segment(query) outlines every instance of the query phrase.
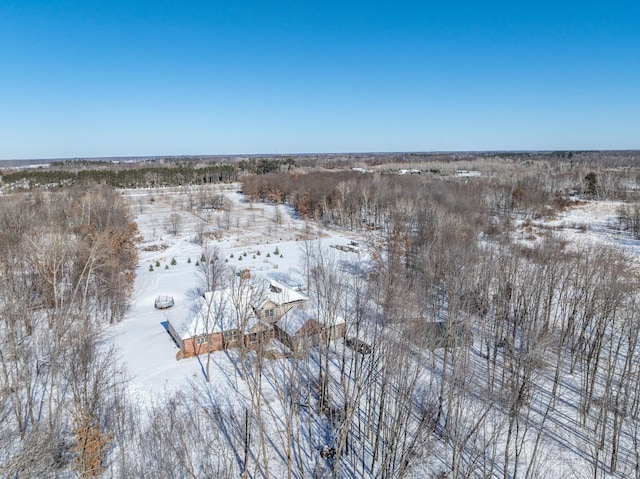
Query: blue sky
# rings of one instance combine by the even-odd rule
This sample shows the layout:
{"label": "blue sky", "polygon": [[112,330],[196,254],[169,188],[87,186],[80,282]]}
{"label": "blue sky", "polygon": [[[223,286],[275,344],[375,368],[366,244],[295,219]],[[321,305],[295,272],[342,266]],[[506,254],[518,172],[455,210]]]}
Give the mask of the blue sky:
{"label": "blue sky", "polygon": [[387,151],[613,149],[640,149],[640,1],[394,1],[236,1],[0,0],[0,159],[160,155]]}

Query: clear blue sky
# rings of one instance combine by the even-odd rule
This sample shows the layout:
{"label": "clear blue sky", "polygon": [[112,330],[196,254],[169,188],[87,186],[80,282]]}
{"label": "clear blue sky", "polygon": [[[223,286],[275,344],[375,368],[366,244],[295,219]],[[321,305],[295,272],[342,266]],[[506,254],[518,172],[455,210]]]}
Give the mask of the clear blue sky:
{"label": "clear blue sky", "polygon": [[0,159],[152,155],[388,151],[568,149],[640,149],[640,0],[578,1],[332,1],[240,1],[0,0]]}

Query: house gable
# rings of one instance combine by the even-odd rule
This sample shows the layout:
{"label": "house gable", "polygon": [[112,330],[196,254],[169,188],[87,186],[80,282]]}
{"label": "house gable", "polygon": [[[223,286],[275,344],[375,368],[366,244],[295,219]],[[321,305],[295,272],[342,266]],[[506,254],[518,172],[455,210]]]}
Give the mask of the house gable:
{"label": "house gable", "polygon": [[304,324],[303,323],[293,335],[300,336],[307,336],[315,334],[322,334],[325,328],[319,323],[313,319],[308,319]]}
{"label": "house gable", "polygon": [[303,308],[308,298],[303,294],[274,280],[269,280],[267,287],[267,298],[259,305],[254,307],[257,316],[262,320],[269,322],[275,322],[286,314],[295,307]]}
{"label": "house gable", "polygon": [[338,320],[332,325],[328,327],[309,315],[306,311],[300,309],[294,308],[277,321],[274,326],[276,337],[294,352],[301,352],[308,348],[322,344],[339,337],[344,337],[345,329],[345,324],[343,320]]}
{"label": "house gable", "polygon": [[276,318],[277,312],[279,308],[279,305],[270,300],[266,300],[262,305],[254,309],[258,318],[263,320],[270,321],[275,321],[279,318]]}

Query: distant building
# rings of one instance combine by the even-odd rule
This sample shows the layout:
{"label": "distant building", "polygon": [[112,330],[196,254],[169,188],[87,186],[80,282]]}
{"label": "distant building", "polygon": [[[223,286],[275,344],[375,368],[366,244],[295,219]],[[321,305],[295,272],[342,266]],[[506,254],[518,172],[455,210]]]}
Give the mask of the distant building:
{"label": "distant building", "polygon": [[456,175],[458,177],[478,177],[482,176],[480,171],[472,170],[457,170]]}

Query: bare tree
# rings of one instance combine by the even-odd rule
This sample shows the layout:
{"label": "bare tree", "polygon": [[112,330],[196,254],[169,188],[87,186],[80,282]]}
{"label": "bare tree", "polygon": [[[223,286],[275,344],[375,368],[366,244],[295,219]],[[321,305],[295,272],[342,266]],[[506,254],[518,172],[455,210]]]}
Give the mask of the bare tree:
{"label": "bare tree", "polygon": [[168,232],[175,236],[179,233],[182,225],[182,218],[179,213],[171,213],[168,218]]}

